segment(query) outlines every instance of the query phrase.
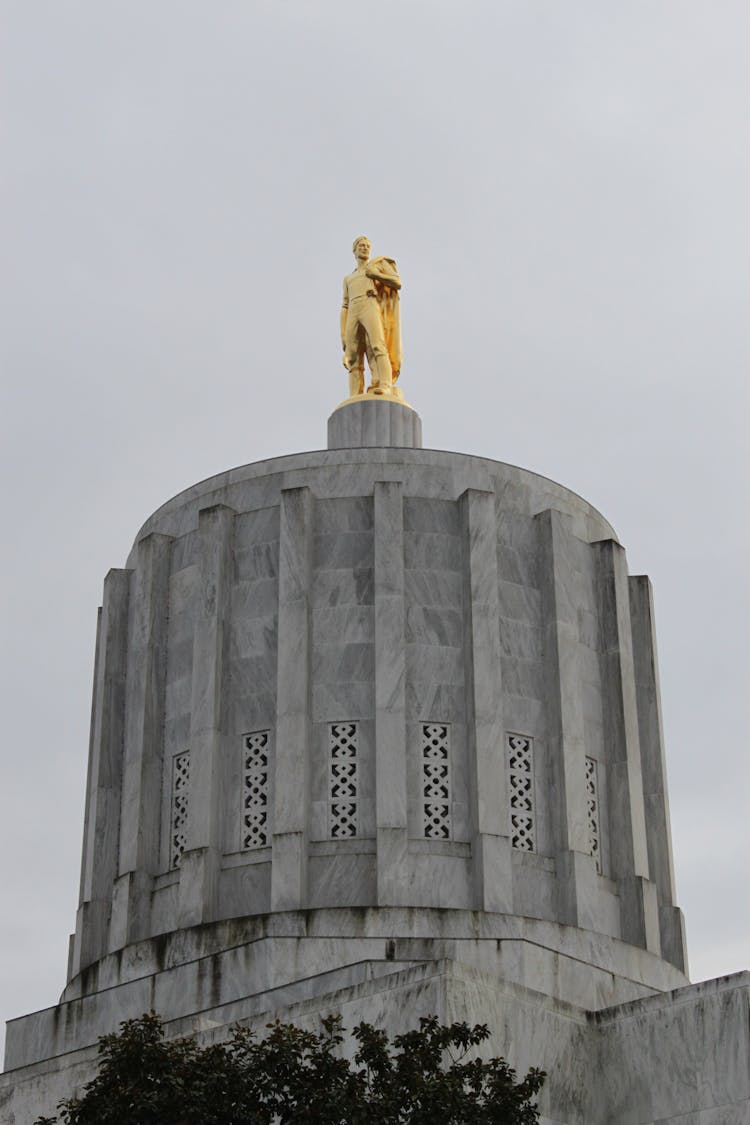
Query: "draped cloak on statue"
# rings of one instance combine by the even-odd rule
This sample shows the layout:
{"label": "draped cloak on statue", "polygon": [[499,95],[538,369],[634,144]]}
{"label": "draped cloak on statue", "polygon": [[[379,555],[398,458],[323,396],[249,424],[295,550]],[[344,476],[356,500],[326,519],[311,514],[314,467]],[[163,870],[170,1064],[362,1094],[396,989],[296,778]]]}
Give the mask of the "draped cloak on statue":
{"label": "draped cloak on statue", "polygon": [[386,344],[391,365],[393,382],[395,383],[400,373],[402,358],[400,312],[400,300],[398,290],[402,285],[395,259],[380,256],[371,260],[366,265],[365,272],[375,283],[375,288],[383,320]]}

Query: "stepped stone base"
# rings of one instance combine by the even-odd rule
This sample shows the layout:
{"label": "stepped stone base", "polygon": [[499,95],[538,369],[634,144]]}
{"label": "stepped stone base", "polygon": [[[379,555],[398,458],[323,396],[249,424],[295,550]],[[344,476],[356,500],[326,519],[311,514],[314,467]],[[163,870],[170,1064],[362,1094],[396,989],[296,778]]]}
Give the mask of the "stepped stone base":
{"label": "stepped stone base", "polygon": [[674,989],[685,978],[652,955],[612,939],[530,919],[496,915],[477,916],[464,911],[331,911],[290,912],[218,923],[138,943],[104,959],[70,983],[59,1005],[9,1023],[5,1074],[0,1079],[0,1119],[8,1125],[28,1125],[90,1079],[96,1071],[96,1036],[153,1007],[163,1016],[170,1038],[195,1032],[203,1043],[223,1041],[237,1022],[262,1028],[275,1017],[313,1029],[327,1012],[340,1011],[347,1029],[366,1019],[397,1035],[416,1025],[421,1015],[436,1014],[441,1021],[485,1022],[494,1031],[485,1053],[504,1055],[520,1074],[537,1065],[549,1074],[539,1101],[544,1125],[596,1125],[672,1121],[690,1125],[745,1125],[750,1119],[750,973]]}

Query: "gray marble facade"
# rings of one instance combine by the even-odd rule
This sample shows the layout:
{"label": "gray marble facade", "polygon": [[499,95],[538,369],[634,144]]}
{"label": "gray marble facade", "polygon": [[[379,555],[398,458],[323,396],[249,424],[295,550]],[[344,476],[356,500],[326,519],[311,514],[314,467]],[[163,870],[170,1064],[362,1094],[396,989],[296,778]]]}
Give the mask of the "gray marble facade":
{"label": "gray marble facade", "polygon": [[[672,1112],[635,1027],[640,1020],[668,1066],[671,1046],[727,1011],[721,1035],[747,1045],[748,979],[698,994],[687,983],[683,924],[675,900],[651,592],[647,578],[629,576],[623,549],[609,523],[578,495],[534,473],[486,459],[422,449],[418,415],[397,403],[342,405],[329,422],[329,449],[248,465],[204,481],[164,504],[141,528],[125,568],[108,573],[99,617],[80,905],[70,949],[69,979],[59,1006],[10,1022],[0,1101],[9,1122],[30,1121],[90,1073],[96,1036],[155,1005],[175,1033],[191,1029],[217,1036],[237,1019],[308,1018],[332,1008],[399,1027],[404,1014],[500,1020],[493,1044],[519,1066],[540,1065],[551,1071],[542,1104],[548,1122],[747,1122],[750,1111],[736,1051],[722,1087],[721,1060],[693,1048]],[[572,1092],[566,1050],[586,1053],[577,1071],[583,1084],[607,1073],[607,1093]],[[627,1104],[626,1060],[638,1071],[641,1093]],[[366,444],[374,425],[381,444]]]}

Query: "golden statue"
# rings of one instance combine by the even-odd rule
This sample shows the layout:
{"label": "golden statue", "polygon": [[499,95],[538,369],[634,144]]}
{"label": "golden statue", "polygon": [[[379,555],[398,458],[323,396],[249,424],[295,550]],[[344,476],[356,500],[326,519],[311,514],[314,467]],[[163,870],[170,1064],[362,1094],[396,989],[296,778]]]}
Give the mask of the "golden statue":
{"label": "golden statue", "polygon": [[366,355],[371,376],[367,393],[403,398],[401,391],[395,385],[400,373],[401,361],[400,301],[398,291],[402,287],[395,260],[385,257],[370,258],[371,243],[367,237],[361,235],[353,242],[353,250],[357,264],[356,269],[344,278],[341,317],[341,335],[345,366],[349,373],[349,392],[352,397],[364,393],[364,361]]}

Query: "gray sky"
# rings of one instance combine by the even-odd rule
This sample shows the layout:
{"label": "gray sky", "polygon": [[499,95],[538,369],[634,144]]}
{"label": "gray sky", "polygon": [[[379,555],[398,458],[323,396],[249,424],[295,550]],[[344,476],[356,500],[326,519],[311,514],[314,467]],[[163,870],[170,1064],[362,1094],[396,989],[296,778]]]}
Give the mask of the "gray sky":
{"label": "gray sky", "polygon": [[0,932],[0,1019],[55,1003],[62,988],[77,896],[96,611],[106,570],[123,565],[136,530],[150,512],[175,492],[226,467],[325,445],[325,419],[347,392],[337,336],[341,278],[351,267],[352,237],[367,232],[375,252],[396,256],[403,279],[404,390],[423,418],[425,445],[485,455],[543,473],[584,495],[612,521],[628,551],[630,573],[648,573],[654,582],[679,902],[685,910],[693,980],[750,967],[748,684],[748,397],[750,278],[749,6],[745,0],[452,0],[382,0],[375,4],[290,0],[3,0],[0,54],[0,139],[2,160],[2,444],[4,503],[0,863],[5,912]]}

